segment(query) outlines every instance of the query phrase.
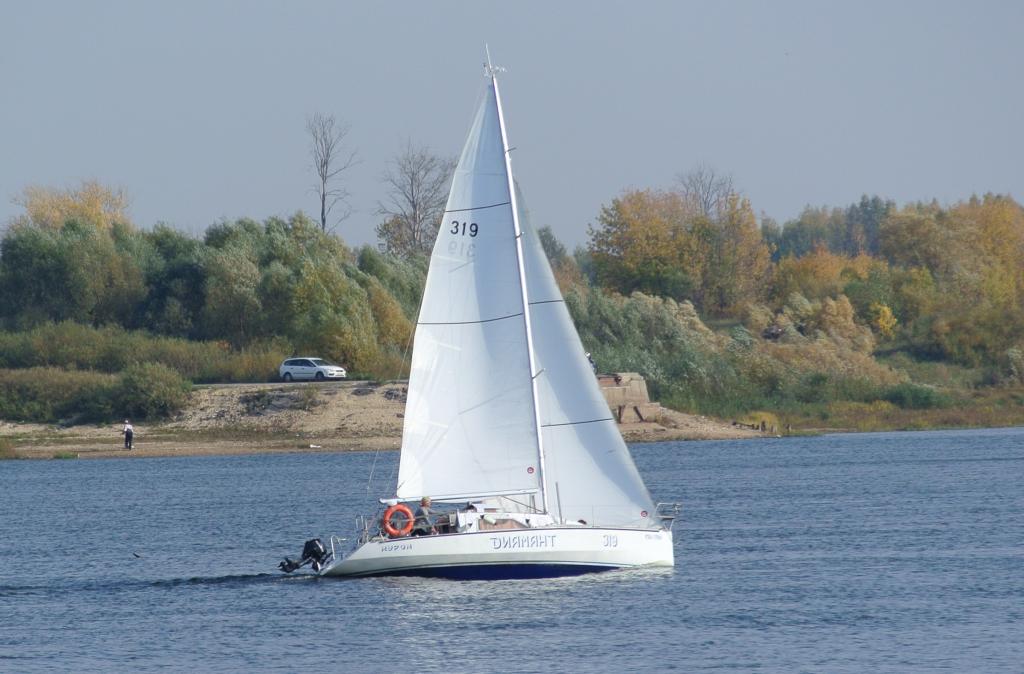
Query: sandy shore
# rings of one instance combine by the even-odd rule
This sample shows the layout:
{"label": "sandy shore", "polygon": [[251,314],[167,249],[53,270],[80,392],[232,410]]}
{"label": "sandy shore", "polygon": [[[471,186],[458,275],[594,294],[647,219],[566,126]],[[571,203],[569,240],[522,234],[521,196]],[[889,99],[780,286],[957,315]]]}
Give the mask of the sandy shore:
{"label": "sandy shore", "polygon": [[[330,382],[322,383],[224,385],[197,387],[188,408],[173,421],[157,424],[136,423],[134,450],[125,451],[119,425],[61,427],[32,424],[0,423],[0,436],[13,445],[13,453],[22,458],[106,458],[248,454],[271,452],[323,452],[388,450],[400,447],[406,390],[405,383]],[[627,442],[646,442],[670,440],[725,439],[764,437],[760,433],[708,418],[664,410],[654,422],[625,424],[620,427]]]}

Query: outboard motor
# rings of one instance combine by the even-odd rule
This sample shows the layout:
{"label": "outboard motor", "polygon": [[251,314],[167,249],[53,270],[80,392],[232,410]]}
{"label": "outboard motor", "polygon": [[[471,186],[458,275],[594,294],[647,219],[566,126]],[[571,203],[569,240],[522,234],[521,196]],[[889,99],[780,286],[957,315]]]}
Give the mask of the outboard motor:
{"label": "outboard motor", "polygon": [[317,538],[306,541],[304,545],[300,561],[294,561],[287,557],[279,564],[279,569],[286,573],[290,573],[310,563],[313,570],[317,572],[331,559],[332,553],[327,550],[320,539]]}

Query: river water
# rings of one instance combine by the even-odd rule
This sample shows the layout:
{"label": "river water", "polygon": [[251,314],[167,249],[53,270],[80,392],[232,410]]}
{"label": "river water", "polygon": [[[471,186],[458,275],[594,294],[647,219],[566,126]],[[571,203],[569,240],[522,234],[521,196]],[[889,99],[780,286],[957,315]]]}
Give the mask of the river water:
{"label": "river water", "polygon": [[297,556],[305,538],[350,532],[356,517],[390,489],[397,460],[395,452],[78,461],[0,461],[0,672],[120,672],[175,671],[532,672],[757,671],[768,672],[1024,672],[1024,428],[946,432],[857,434],[755,441],[664,443],[632,446],[635,458],[656,500],[680,500],[684,506],[675,530],[677,567],[667,572],[612,572],[553,580],[464,582],[410,578],[343,580],[281,575],[274,567],[283,555]]}

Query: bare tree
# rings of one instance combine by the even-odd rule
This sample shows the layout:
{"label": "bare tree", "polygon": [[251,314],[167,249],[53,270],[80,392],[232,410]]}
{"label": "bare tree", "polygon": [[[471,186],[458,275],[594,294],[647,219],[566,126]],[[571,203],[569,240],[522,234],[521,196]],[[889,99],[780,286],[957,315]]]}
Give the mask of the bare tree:
{"label": "bare tree", "polygon": [[334,116],[317,113],[307,118],[306,126],[310,139],[310,151],[318,180],[314,188],[320,202],[320,220],[322,231],[327,232],[329,215],[337,204],[342,204],[342,210],[336,217],[335,224],[347,218],[352,213],[347,201],[349,194],[339,180],[339,176],[358,162],[356,150],[349,151],[344,148],[344,141],[349,132],[349,126],[337,124]]}
{"label": "bare tree", "polygon": [[387,198],[385,202],[378,202],[378,214],[387,218],[376,229],[378,237],[389,252],[406,255],[429,251],[440,223],[456,161],[435,155],[426,147],[413,145],[408,139],[402,152],[391,160],[381,178],[387,187]]}
{"label": "bare tree", "polygon": [[720,215],[723,208],[728,202],[729,197],[736,194],[731,176],[719,173],[711,166],[701,163],[687,173],[681,174],[677,177],[680,187],[680,191],[685,200],[696,208],[699,213],[711,219],[715,219]]}

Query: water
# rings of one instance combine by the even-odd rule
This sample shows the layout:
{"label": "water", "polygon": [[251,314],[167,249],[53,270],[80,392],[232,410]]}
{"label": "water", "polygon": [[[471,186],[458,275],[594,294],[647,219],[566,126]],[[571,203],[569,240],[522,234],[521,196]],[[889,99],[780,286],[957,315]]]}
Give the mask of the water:
{"label": "water", "polygon": [[675,571],[617,572],[542,581],[460,582],[410,578],[344,580],[281,576],[274,567],[283,555],[296,556],[306,538],[350,531],[353,521],[391,481],[398,455],[348,454],[0,463],[0,672],[187,671],[525,672],[726,671],[809,672],[1024,671],[1024,429],[848,435],[763,441],[638,444],[633,453],[656,499],[679,498],[685,505],[676,529]]}

